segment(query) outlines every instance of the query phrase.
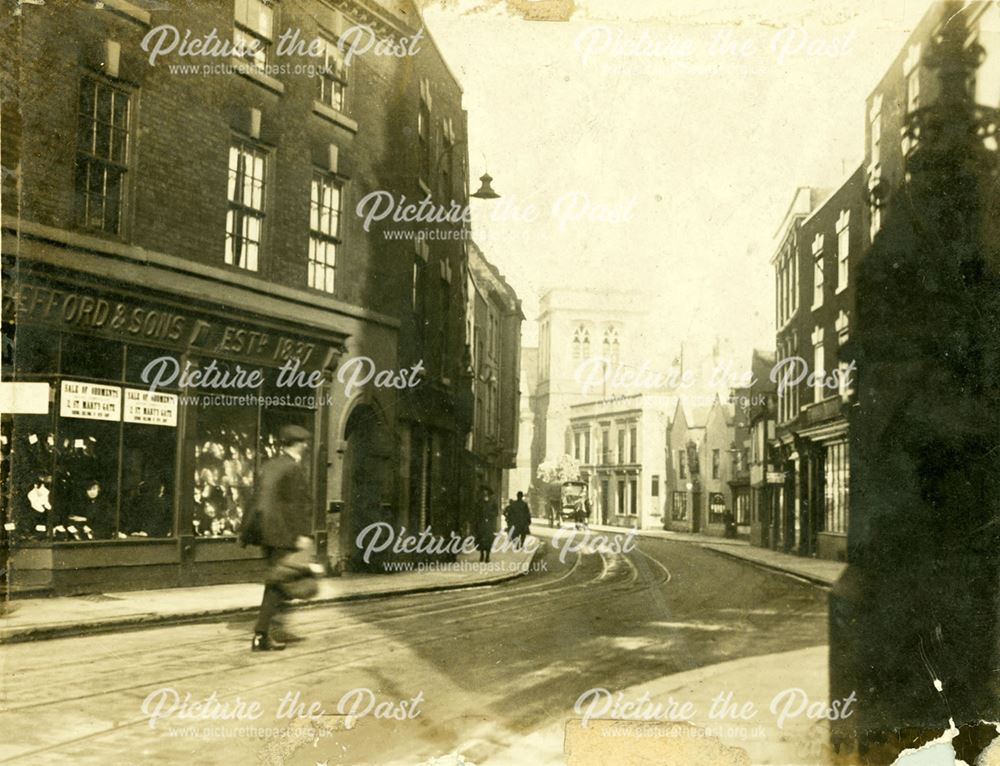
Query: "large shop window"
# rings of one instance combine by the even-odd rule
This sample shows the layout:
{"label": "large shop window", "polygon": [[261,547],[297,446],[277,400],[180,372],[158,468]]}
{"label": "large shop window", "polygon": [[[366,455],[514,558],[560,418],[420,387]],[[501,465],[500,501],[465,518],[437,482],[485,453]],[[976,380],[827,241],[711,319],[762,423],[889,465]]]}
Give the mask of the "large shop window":
{"label": "large shop window", "polygon": [[750,497],[746,491],[739,491],[734,498],[736,523],[739,525],[747,525],[751,523],[750,510]]}
{"label": "large shop window", "polygon": [[724,495],[721,493],[710,493],[709,498],[709,506],[710,522],[719,523],[724,521],[727,509]]}
{"label": "large shop window", "polygon": [[[52,490],[52,476],[56,446],[51,415],[20,415],[4,420],[0,440],[4,463],[4,497],[10,500],[10,519],[7,530],[14,539],[25,540],[45,539],[48,535],[53,503]],[[17,459],[11,460],[11,454],[17,455]]]}
{"label": "large shop window", "polygon": [[223,537],[236,535],[252,498],[258,453],[258,408],[256,404],[244,406],[217,406],[210,394],[202,394],[197,416],[197,436],[194,449],[194,512],[192,517],[193,533],[197,536]]}
{"label": "large shop window", "polygon": [[280,453],[279,432],[284,425],[298,425],[312,432],[317,393],[316,389],[276,385],[277,370],[265,370],[265,381],[262,388],[223,393],[199,391],[196,435],[193,460],[194,474],[192,533],[200,537],[236,537],[252,501],[257,474],[262,464]]}
{"label": "large shop window", "polygon": [[672,495],[672,518],[675,520],[686,520],[688,517],[687,493],[675,491]]}
{"label": "large shop window", "polygon": [[[253,497],[255,478],[261,464],[279,452],[278,434],[283,425],[296,424],[313,431],[318,389],[276,385],[277,370],[264,370],[264,385],[253,391],[187,391],[162,386],[151,392],[141,373],[157,358],[171,353],[161,349],[48,330],[23,324],[17,331],[14,365],[17,380],[48,382],[54,393],[48,414],[4,416],[0,436],[4,467],[1,478],[12,510],[6,531],[14,541],[72,542],[171,537],[178,533],[212,537],[235,537]],[[195,419],[182,455],[177,429],[183,418],[181,393],[190,396]],[[176,518],[185,520],[178,530]]]}
{"label": "large shop window", "polygon": [[825,477],[825,531],[842,534],[847,532],[849,504],[849,483],[850,475],[848,442],[831,444],[827,449],[824,469]]}
{"label": "large shop window", "polygon": [[20,380],[44,380],[54,387],[55,395],[49,414],[15,416],[5,422],[1,441],[5,454],[14,454],[8,477],[14,529],[8,529],[15,540],[93,541],[142,537],[170,537],[173,533],[173,491],[175,478],[177,395],[163,390],[151,395],[133,370],[155,351],[91,337],[56,334],[29,326],[18,327],[14,364]]}

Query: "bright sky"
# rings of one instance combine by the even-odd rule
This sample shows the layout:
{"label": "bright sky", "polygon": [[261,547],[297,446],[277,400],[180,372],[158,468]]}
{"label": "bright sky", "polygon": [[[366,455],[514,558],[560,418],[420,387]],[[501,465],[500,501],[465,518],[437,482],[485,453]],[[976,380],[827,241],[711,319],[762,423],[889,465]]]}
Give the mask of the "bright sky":
{"label": "bright sky", "polygon": [[[478,243],[521,295],[529,321],[536,317],[538,296],[549,286],[640,288],[660,296],[653,308],[667,333],[697,341],[721,335],[740,347],[773,346],[773,279],[769,262],[775,233],[798,185],[835,186],[860,162],[863,150],[864,102],[928,4],[909,0],[846,0],[836,3],[754,0],[579,0],[569,22],[526,21],[515,9],[550,4],[556,0],[426,0],[425,23],[463,86],[469,115],[470,167],[474,180],[488,168],[501,200],[473,202],[473,227]],[[629,55],[639,44],[658,49],[658,56]],[[534,342],[536,328],[528,321],[524,341]]]}

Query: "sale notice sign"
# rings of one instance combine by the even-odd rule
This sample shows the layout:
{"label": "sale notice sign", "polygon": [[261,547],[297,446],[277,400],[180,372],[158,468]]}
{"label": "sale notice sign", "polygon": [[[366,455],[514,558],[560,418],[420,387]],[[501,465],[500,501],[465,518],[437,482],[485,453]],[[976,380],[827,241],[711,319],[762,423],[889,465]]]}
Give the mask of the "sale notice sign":
{"label": "sale notice sign", "polygon": [[65,417],[95,420],[116,421],[121,420],[121,405],[122,391],[120,387],[101,384],[64,380],[61,385],[60,408],[60,416]]}
{"label": "sale notice sign", "polygon": [[129,423],[175,427],[177,423],[178,403],[178,395],[140,389],[126,388],[124,394],[124,422]]}

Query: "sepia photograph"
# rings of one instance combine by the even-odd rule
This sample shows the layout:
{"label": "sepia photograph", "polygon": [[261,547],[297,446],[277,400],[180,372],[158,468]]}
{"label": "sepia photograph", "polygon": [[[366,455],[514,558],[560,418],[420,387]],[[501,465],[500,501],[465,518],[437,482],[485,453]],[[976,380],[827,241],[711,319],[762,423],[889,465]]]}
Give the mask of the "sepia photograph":
{"label": "sepia photograph", "polygon": [[0,0],[0,763],[33,766],[1000,766],[1000,1],[972,0]]}

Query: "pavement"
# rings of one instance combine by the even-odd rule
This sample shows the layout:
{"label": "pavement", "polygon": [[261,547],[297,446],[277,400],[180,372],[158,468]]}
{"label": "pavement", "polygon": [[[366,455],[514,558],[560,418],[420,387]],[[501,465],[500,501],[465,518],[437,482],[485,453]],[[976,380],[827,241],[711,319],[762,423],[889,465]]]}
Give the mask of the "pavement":
{"label": "pavement", "polygon": [[[596,703],[589,719],[575,718],[539,730],[490,759],[491,766],[512,766],[530,761],[537,766],[601,763],[656,763],[666,766],[695,763],[778,764],[785,766],[823,766],[836,761],[829,746],[829,721],[819,716],[818,706],[810,711],[809,706],[821,702],[825,712],[828,698],[828,647],[814,646],[796,650],[738,659],[661,677],[621,691],[622,699],[630,701],[649,700],[643,711],[663,711],[661,719],[641,720],[643,712],[612,718]],[[691,705],[694,715],[673,721],[665,716],[671,705]],[[576,714],[589,712],[586,704]]]}
{"label": "pavement", "polygon": [[[830,588],[840,577],[848,565],[843,562],[798,556],[769,549],[751,546],[748,541],[741,539],[718,538],[697,534],[680,533],[662,530],[636,530],[637,537],[647,537],[695,544],[708,550],[753,564],[762,568],[782,573],[805,580],[815,585]],[[599,525],[588,525],[591,530],[605,532],[622,532],[624,528]]]}
{"label": "pavement", "polygon": [[[255,612],[260,606],[262,585],[255,582],[206,586],[106,593],[77,596],[18,599],[0,605],[0,644],[55,638],[133,628],[144,628],[154,624],[196,622],[228,615]],[[307,606],[492,585],[525,575],[530,568],[533,552],[499,551],[493,554],[490,563],[478,563],[478,554],[461,554],[453,564],[426,564],[422,570],[381,574],[348,573],[340,577],[320,579],[319,594],[308,602],[295,602]]]}

